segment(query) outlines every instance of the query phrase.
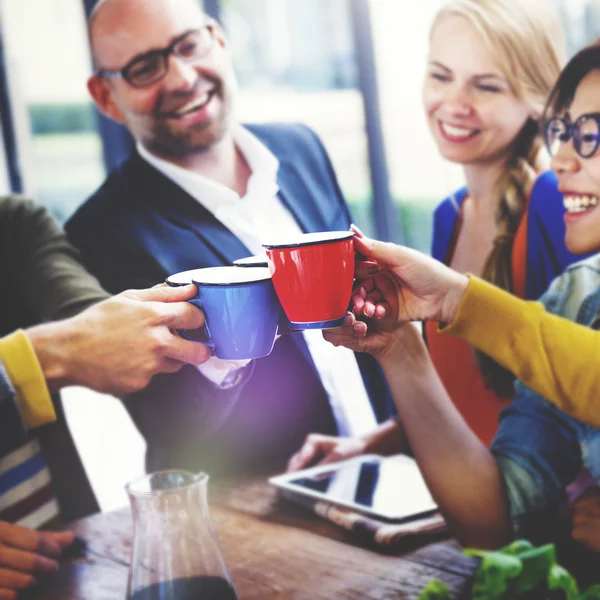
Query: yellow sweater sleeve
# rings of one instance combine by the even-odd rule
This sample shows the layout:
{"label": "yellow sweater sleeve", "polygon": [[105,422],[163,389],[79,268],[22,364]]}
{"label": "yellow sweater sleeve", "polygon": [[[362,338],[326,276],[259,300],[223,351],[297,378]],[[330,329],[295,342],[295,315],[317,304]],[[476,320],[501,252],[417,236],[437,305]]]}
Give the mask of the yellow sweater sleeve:
{"label": "yellow sweater sleeve", "polygon": [[55,420],[56,415],[40,364],[27,336],[21,329],[9,335],[0,339],[0,357],[9,378],[16,391],[16,402],[26,428],[34,428]]}
{"label": "yellow sweater sleeve", "polygon": [[467,290],[460,304],[454,321],[441,330],[445,333],[460,338],[489,355],[512,372],[528,386],[569,414],[596,427],[600,427],[600,402],[597,397],[600,384],[600,371],[593,366],[595,357],[600,356],[600,332],[548,313],[541,303],[521,300],[506,292],[475,277],[471,277]]}

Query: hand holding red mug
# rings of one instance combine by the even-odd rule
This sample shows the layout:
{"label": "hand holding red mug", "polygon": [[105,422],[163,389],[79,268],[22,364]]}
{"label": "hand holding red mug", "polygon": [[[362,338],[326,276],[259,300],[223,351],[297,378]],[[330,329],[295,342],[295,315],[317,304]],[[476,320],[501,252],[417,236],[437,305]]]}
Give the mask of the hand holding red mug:
{"label": "hand holding red mug", "polygon": [[384,331],[393,329],[398,322],[429,320],[444,322],[452,321],[468,284],[468,278],[450,269],[438,261],[415,250],[391,243],[382,242],[368,238],[357,228],[353,225],[355,250],[360,257],[356,263],[354,292],[351,304],[351,311],[358,317],[374,318],[378,322],[377,329]]}
{"label": "hand holding red mug", "polygon": [[328,231],[302,234],[295,239],[288,239],[262,244],[265,249],[274,287],[287,318],[291,329],[318,329],[340,326],[344,321],[351,295],[354,270],[354,250],[353,243],[354,233],[347,231]]}

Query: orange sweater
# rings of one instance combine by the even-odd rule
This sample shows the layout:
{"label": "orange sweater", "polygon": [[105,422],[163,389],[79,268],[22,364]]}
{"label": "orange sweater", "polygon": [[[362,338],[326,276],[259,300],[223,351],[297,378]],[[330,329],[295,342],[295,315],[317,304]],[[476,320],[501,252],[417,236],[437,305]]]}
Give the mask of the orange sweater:
{"label": "orange sweater", "polygon": [[[432,360],[449,395],[469,426],[488,447],[498,427],[499,412],[512,400],[512,396],[504,397],[485,387],[482,375],[478,367],[472,347],[466,341],[438,333],[438,323],[425,322],[425,331],[429,350]],[[512,264],[513,282],[516,297],[524,298],[525,294],[527,243],[527,213],[525,213],[515,236],[512,253]]]}

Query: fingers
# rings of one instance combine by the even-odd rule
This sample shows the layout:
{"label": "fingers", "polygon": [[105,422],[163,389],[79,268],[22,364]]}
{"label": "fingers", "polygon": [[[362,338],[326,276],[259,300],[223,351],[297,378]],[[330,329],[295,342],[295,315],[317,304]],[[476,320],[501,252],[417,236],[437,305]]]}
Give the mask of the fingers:
{"label": "fingers", "polygon": [[139,290],[128,290],[119,295],[134,299],[141,301],[172,302],[182,302],[190,299],[196,296],[197,290],[195,285],[191,285],[174,287],[169,286],[159,285],[149,289]]}
{"label": "fingers", "polygon": [[43,534],[56,542],[57,542],[62,550],[68,547],[75,541],[75,534],[70,531],[48,531]]}
{"label": "fingers", "polygon": [[[393,314],[392,306],[384,299],[380,291],[375,290],[368,293],[364,287],[358,290],[357,294],[354,295],[352,301],[352,311],[355,315],[381,319]],[[394,297],[391,296],[392,302]]]}
{"label": "fingers", "polygon": [[392,314],[392,311],[388,303],[380,303],[375,308],[374,317],[381,320],[385,319],[387,316]]}
{"label": "fingers", "polygon": [[344,345],[344,342],[349,343],[366,336],[367,331],[367,327],[366,323],[357,320],[355,314],[348,312],[342,326],[334,328],[321,330],[324,338],[335,346]]}
{"label": "fingers", "polygon": [[32,552],[22,550],[2,545],[0,548],[0,565],[26,573],[32,573],[36,572],[43,573],[52,573],[58,571],[59,565],[57,561]]}
{"label": "fingers", "polygon": [[381,265],[385,265],[394,266],[403,260],[406,256],[407,250],[401,246],[392,243],[375,240],[368,237],[364,236],[355,236],[354,241],[354,247],[355,251],[361,254],[368,259],[372,259]]}
{"label": "fingers", "polygon": [[323,330],[323,338],[335,346],[340,346],[351,347],[356,341],[364,338],[367,334],[367,327],[366,323],[357,320],[354,324],[348,325],[333,329]]}
{"label": "fingers", "polygon": [[286,468],[286,472],[292,472],[300,470],[307,466],[309,466],[312,462],[317,453],[317,445],[310,443],[312,444],[305,444],[300,451],[291,457]]}
{"label": "fingers", "polygon": [[376,309],[378,304],[381,300],[381,295],[377,293],[366,296],[364,300],[362,313],[365,317],[372,318],[376,313]]}
{"label": "fingers", "polygon": [[165,351],[165,361],[163,365],[165,372],[176,372],[185,364],[199,365],[205,363],[212,355],[211,349],[204,344],[183,339],[177,335],[171,334],[172,339]]}
{"label": "fingers", "polygon": [[0,541],[19,549],[42,553],[46,556],[56,558],[60,556],[62,547],[54,537],[45,532],[41,532],[2,521],[0,521]]}
{"label": "fingers", "polygon": [[363,306],[361,314],[369,318],[383,319],[389,315],[393,314],[390,304],[388,302],[377,299],[371,296],[366,298],[363,303]]}
{"label": "fingers", "polygon": [[334,448],[334,449],[321,459],[318,464],[319,466],[329,464],[336,463],[351,457],[351,454],[347,454]]}
{"label": "fingers", "polygon": [[342,326],[333,328],[325,329],[321,330],[324,332],[332,332],[334,333],[339,331],[343,327],[348,327],[352,326],[357,322],[355,314],[349,311],[345,316],[344,321]]}
{"label": "fingers", "polygon": [[358,238],[364,238],[365,236],[364,234],[356,224],[352,223],[350,226],[350,230],[354,232],[355,234],[355,239]]}
{"label": "fingers", "polygon": [[175,303],[157,303],[153,305],[161,316],[161,324],[165,325],[171,329],[198,329],[204,325],[204,314],[200,309],[188,302],[179,302]]}
{"label": "fingers", "polygon": [[355,275],[354,275],[357,280],[362,280],[367,279],[372,276],[379,273],[381,271],[381,267],[378,263],[374,261],[364,260],[357,260],[355,263]]}
{"label": "fingers", "polygon": [[[157,367],[157,372],[164,373],[174,373],[178,372],[181,368],[187,364],[196,364],[196,363],[191,363],[187,363],[172,359],[168,358],[164,358],[161,363],[159,367]],[[198,365],[203,363],[197,363]]]}
{"label": "fingers", "polygon": [[73,543],[74,537],[73,532],[41,532],[0,521],[0,600],[16,600],[19,591],[35,585],[37,581],[33,574],[38,573],[42,575],[54,573],[59,570],[59,562],[53,558],[58,557],[63,549]]}
{"label": "fingers", "polygon": [[34,577],[28,574],[0,567],[0,589],[6,590],[5,595],[6,598],[17,597],[15,596],[10,596],[7,592],[14,590],[23,590],[36,584],[36,581]]}
{"label": "fingers", "polygon": [[383,319],[388,317],[393,320],[398,317],[399,307],[398,295],[395,284],[385,275],[378,275],[372,279],[373,286],[361,288],[358,294],[353,297],[353,305],[352,310],[357,315],[372,318]]}
{"label": "fingers", "polygon": [[290,472],[299,470],[312,464],[316,458],[327,452],[327,450],[337,442],[337,438],[315,434],[309,434],[300,450],[296,454],[292,456],[288,463],[286,470]]}
{"label": "fingers", "polygon": [[353,295],[351,299],[351,313],[358,315],[362,314],[364,307],[365,299],[367,296],[367,290],[363,287],[359,287]]}

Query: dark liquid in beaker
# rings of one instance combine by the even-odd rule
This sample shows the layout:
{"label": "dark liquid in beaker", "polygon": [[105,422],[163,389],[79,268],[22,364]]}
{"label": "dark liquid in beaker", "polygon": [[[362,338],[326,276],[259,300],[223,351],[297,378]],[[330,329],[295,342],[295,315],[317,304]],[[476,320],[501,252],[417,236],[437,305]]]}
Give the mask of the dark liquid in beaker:
{"label": "dark liquid in beaker", "polygon": [[129,600],[237,600],[236,593],[228,582],[221,577],[207,576],[202,577],[184,578],[158,583],[139,590],[129,597]]}

